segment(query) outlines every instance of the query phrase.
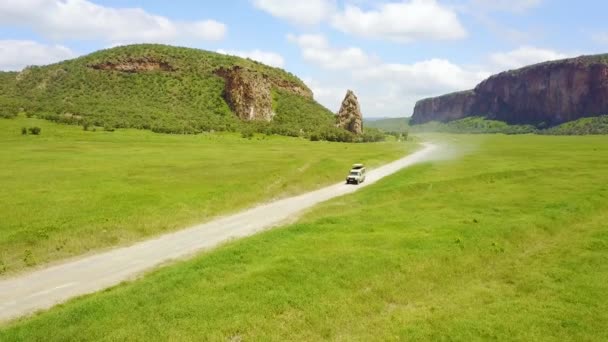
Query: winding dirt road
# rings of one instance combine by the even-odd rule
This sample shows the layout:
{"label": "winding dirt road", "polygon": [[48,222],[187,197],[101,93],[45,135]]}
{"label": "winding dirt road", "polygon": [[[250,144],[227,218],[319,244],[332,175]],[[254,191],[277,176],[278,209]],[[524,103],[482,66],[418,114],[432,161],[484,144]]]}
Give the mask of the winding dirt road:
{"label": "winding dirt road", "polygon": [[319,203],[341,195],[347,194],[374,183],[382,178],[414,164],[428,160],[440,149],[435,144],[425,144],[423,149],[405,157],[368,172],[365,182],[357,186],[340,183],[307,193],[262,205],[239,213],[131,245],[71,261],[11,278],[0,280],[0,321],[8,320],[39,310],[48,308],[77,296],[98,291],[136,277],[143,272],[170,260],[183,258],[200,251],[211,248],[229,240],[251,235],[279,224],[305,210]]}

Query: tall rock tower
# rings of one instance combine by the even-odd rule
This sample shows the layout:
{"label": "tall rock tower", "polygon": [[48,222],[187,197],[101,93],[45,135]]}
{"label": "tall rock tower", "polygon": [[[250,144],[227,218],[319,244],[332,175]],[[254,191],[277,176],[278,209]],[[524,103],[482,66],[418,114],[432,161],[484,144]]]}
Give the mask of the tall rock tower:
{"label": "tall rock tower", "polygon": [[352,90],[348,90],[344,99],[342,102],[341,107],[337,115],[337,126],[345,129],[357,135],[362,134],[362,116],[359,103],[357,97]]}

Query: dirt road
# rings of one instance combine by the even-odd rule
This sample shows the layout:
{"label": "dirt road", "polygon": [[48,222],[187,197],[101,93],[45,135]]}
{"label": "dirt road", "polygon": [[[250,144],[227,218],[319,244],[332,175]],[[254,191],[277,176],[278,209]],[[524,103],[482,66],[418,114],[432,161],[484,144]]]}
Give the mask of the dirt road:
{"label": "dirt road", "polygon": [[403,158],[368,172],[365,182],[357,186],[340,183],[307,193],[269,203],[229,216],[172,233],[167,234],[129,246],[115,249],[0,281],[0,321],[10,319],[52,306],[77,296],[98,291],[135,277],[145,271],[169,260],[183,258],[196,252],[214,247],[225,241],[250,235],[277,225],[318,203],[349,193],[370,185],[382,178],[411,165],[427,160],[440,149],[437,145],[425,144],[423,149]]}

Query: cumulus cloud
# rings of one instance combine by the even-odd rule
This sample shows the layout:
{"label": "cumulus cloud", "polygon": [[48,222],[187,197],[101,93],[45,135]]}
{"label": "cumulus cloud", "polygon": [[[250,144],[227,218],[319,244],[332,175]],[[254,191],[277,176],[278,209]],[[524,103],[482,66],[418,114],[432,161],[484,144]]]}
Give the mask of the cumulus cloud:
{"label": "cumulus cloud", "polygon": [[433,0],[412,0],[407,1],[383,4],[372,10],[366,11],[354,5],[347,5],[344,11],[333,16],[332,25],[340,31],[362,37],[382,39],[400,42],[407,42],[424,39],[441,40],[449,40],[460,39],[466,37],[466,31],[460,22],[455,12]]}
{"label": "cumulus cloud", "polygon": [[370,66],[355,75],[356,79],[372,82],[376,84],[383,82],[391,82],[399,85],[399,89],[409,94],[418,95],[423,95],[436,94],[458,90],[463,90],[471,88],[480,81],[489,76],[489,72],[477,70],[470,70],[455,64],[445,59],[431,59],[408,64],[384,63]]}
{"label": "cumulus cloud", "polygon": [[[479,68],[465,68],[444,59],[432,59],[411,63],[386,63],[379,58],[368,54],[356,47],[346,48],[333,47],[323,35],[289,35],[288,39],[299,46],[304,59],[312,64],[328,70],[323,76],[315,79],[307,79],[318,101],[332,110],[336,110],[347,89],[353,89],[359,97],[364,115],[368,117],[395,116],[409,116],[412,112],[415,102],[424,97],[440,95],[449,92],[470,89],[490,74]],[[350,50],[357,51],[356,58],[345,52]]]}
{"label": "cumulus cloud", "polygon": [[219,53],[236,56],[244,58],[248,58],[271,66],[278,67],[282,67],[285,65],[285,61],[283,57],[279,54],[272,52],[264,51],[256,49],[249,51],[244,51],[226,50],[220,49],[216,51]]}
{"label": "cumulus cloud", "polygon": [[73,51],[66,47],[61,45],[47,45],[32,41],[24,40],[0,40],[0,70],[9,71],[18,71],[29,65],[43,65],[57,62],[75,57],[76,55]]}
{"label": "cumulus cloud", "polygon": [[569,55],[567,54],[548,49],[544,49],[528,46],[523,46],[518,49],[506,52],[501,52],[490,54],[490,60],[496,67],[504,69],[513,69],[545,61],[561,59],[569,57]]}
{"label": "cumulus cloud", "polygon": [[340,9],[335,0],[318,0],[296,1],[272,0],[252,0],[254,6],[276,17],[297,25],[312,25],[327,21],[335,28],[345,33],[363,37],[401,42],[408,42],[421,39],[444,40],[460,39],[466,37],[466,31],[460,22],[455,11],[440,4],[435,0],[408,0],[380,4],[369,10],[364,10],[353,2]]}
{"label": "cumulus cloud", "polygon": [[312,25],[317,24],[326,19],[332,14],[335,9],[335,1],[331,0],[314,0],[296,1],[274,0],[253,0],[254,6],[274,16],[298,25]]}
{"label": "cumulus cloud", "polygon": [[5,0],[0,3],[0,24],[6,24],[30,27],[35,31],[49,38],[58,40],[64,39],[99,40],[115,43],[142,42],[170,42],[183,38],[210,40],[220,40],[226,35],[226,26],[222,23],[213,20],[191,21],[182,22],[174,21],[162,16],[151,14],[139,8],[115,8],[98,5],[86,0]]}
{"label": "cumulus cloud", "polygon": [[364,67],[370,64],[375,59],[369,55],[359,48],[354,47],[340,48],[331,47],[328,41],[323,35],[315,34],[294,35],[290,34],[287,37],[289,41],[298,45],[305,60],[326,69],[348,69]]}
{"label": "cumulus cloud", "polygon": [[[338,81],[334,79],[330,81],[323,81],[310,77],[306,77],[302,79],[311,89],[314,95],[315,100],[317,101],[333,112],[336,112],[339,108],[341,102],[346,93],[347,88],[352,90],[353,84],[345,83]],[[358,94],[358,88],[353,90]]]}
{"label": "cumulus cloud", "polygon": [[544,0],[471,0],[471,6],[487,11],[500,11],[519,12],[523,12],[536,7],[540,6]]}

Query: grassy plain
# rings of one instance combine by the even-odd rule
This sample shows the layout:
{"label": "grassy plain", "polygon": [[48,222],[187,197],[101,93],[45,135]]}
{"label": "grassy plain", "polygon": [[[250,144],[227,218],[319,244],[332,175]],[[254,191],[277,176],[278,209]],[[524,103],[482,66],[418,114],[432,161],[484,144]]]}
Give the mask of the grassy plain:
{"label": "grassy plain", "polygon": [[608,136],[565,137],[526,135],[429,136],[441,139],[465,153],[455,155],[455,159],[422,164],[400,172],[354,194],[333,200],[309,212],[297,223],[228,244],[189,261],[155,271],[140,280],[81,298],[43,313],[0,327],[0,341],[36,340],[358,340],[503,340],[608,341],[608,182]]}
{"label": "grassy plain", "polygon": [[[401,157],[413,148],[414,144],[391,142],[368,144],[350,144],[307,141],[303,139],[259,135],[251,139],[243,139],[240,134],[219,133],[195,135],[167,135],[135,130],[85,132],[82,127],[59,125],[46,121],[21,118],[0,120],[0,215],[0,275],[54,260],[84,253],[93,249],[125,243],[206,220],[218,215],[236,211],[257,203],[338,182],[344,177],[350,164],[361,161],[373,166]],[[42,127],[42,135],[21,135],[21,127]]]}

